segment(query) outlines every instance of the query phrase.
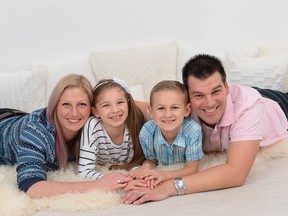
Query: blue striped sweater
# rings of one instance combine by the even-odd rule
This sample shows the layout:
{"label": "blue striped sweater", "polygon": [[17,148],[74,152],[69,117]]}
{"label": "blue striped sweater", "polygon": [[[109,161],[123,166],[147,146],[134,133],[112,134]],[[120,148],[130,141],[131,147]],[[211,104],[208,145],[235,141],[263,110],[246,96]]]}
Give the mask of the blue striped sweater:
{"label": "blue striped sweater", "polygon": [[26,192],[30,186],[39,181],[47,180],[47,172],[58,168],[56,163],[55,140],[54,136],[55,134],[55,129],[48,121],[46,115],[46,109],[40,109],[29,114],[22,116],[11,117],[0,121],[0,164],[9,165],[17,164],[17,181],[19,189]]}

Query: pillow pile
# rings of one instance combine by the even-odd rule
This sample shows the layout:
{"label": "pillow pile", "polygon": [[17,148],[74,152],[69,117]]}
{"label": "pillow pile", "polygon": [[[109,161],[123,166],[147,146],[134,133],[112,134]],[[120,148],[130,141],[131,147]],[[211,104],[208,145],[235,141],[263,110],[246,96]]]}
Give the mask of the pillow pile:
{"label": "pillow pile", "polygon": [[177,57],[178,45],[174,42],[168,42],[166,43],[160,43],[156,45],[133,47],[125,49],[117,49],[105,51],[95,51],[90,54],[90,61],[93,72],[97,81],[101,79],[113,78],[117,77],[117,78],[125,80],[129,86],[142,85],[144,90],[145,100],[148,101],[149,99],[150,92],[154,85],[160,81],[172,79],[176,81]]}

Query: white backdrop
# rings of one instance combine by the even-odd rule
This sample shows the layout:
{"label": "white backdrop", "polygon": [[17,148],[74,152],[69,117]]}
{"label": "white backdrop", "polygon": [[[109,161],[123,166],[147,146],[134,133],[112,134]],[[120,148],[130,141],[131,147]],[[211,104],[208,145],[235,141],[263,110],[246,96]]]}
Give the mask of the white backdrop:
{"label": "white backdrop", "polygon": [[0,0],[0,72],[15,72],[22,69],[30,69],[32,61],[37,60],[53,61],[86,55],[89,51],[140,45],[173,40],[179,42],[179,46],[195,49],[196,52],[219,52],[230,49],[254,48],[260,45],[283,44],[288,44],[288,31],[287,27],[288,15],[287,10],[288,2],[283,0],[174,0]]}

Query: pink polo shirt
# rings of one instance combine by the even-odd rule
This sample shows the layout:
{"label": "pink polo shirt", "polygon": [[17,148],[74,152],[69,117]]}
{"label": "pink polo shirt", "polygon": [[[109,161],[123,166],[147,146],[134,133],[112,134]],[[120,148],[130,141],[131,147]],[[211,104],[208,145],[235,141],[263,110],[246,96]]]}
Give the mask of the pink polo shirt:
{"label": "pink polo shirt", "polygon": [[[210,127],[202,123],[203,149],[206,152],[227,150],[230,142],[233,142],[249,140],[260,140],[260,146],[262,147],[270,145],[288,136],[288,123],[285,115],[278,103],[272,100],[262,97],[257,90],[249,87],[237,85],[229,85],[229,93],[227,99],[227,103],[224,114],[219,123],[213,128]],[[199,118],[192,112],[191,117],[199,122]]]}

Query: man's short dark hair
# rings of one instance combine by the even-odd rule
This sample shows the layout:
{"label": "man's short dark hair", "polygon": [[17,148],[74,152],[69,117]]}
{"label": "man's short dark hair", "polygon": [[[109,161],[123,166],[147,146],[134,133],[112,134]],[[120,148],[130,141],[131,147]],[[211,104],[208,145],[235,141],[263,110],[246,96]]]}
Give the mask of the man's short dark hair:
{"label": "man's short dark hair", "polygon": [[220,73],[223,83],[227,82],[226,81],[226,74],[224,68],[220,59],[214,56],[206,54],[198,54],[186,62],[182,70],[182,79],[185,86],[188,90],[188,80],[189,76],[192,76],[198,79],[203,80],[208,78],[212,75],[217,72]]}

